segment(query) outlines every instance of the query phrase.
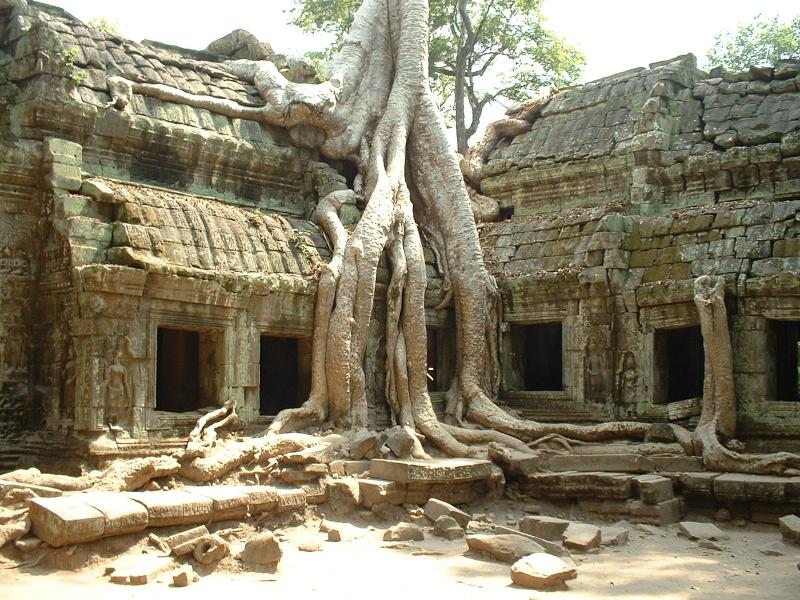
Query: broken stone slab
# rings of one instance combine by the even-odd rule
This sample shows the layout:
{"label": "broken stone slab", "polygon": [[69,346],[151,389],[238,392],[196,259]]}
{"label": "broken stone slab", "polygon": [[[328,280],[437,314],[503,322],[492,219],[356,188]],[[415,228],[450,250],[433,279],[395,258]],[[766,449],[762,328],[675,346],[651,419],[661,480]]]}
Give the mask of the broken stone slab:
{"label": "broken stone slab", "polygon": [[78,496],[63,496],[50,498],[33,498],[29,505],[29,515],[34,535],[54,547],[91,541],[102,537],[105,529],[105,518],[102,512],[80,500]]}
{"label": "broken stone slab", "polygon": [[635,478],[635,486],[642,501],[646,504],[655,504],[673,499],[674,495],[672,480],[668,478],[652,474],[645,474]]}
{"label": "broken stone slab", "polygon": [[469,514],[444,501],[432,497],[424,506],[424,515],[435,523],[441,516],[448,516],[454,519],[462,528],[466,527],[472,518]]}
{"label": "broken stone slab", "polygon": [[783,539],[795,544],[800,545],[800,518],[796,515],[787,515],[778,519],[779,526]]}
{"label": "broken stone slab", "polygon": [[361,502],[361,489],[359,480],[351,477],[346,477],[338,479],[331,479],[328,483],[328,501],[331,509],[334,513],[343,514],[347,514],[352,512],[358,507]]}
{"label": "broken stone slab", "polygon": [[0,497],[2,497],[12,490],[29,490],[39,497],[57,497],[63,495],[63,491],[54,488],[32,484],[0,479]]}
{"label": "broken stone slab", "polygon": [[434,523],[433,533],[437,536],[449,540],[459,539],[464,537],[464,530],[455,519],[447,515],[441,515]]}
{"label": "broken stone slab", "polygon": [[417,526],[410,523],[400,523],[384,531],[383,541],[420,541],[424,539],[424,532]]}
{"label": "broken stone slab", "polygon": [[721,546],[710,540],[706,539],[700,539],[698,545],[700,548],[705,549],[716,551],[722,551],[723,549]]}
{"label": "broken stone slab", "polygon": [[784,556],[790,550],[787,545],[784,541],[780,541],[776,542],[773,542],[760,547],[758,550],[763,554],[769,556]]}
{"label": "broken stone slab", "polygon": [[613,527],[601,527],[601,546],[621,546],[627,544],[629,540],[629,531],[627,528]]}
{"label": "broken stone slab", "polygon": [[100,511],[104,517],[104,526],[103,537],[133,533],[142,531],[148,527],[149,518],[147,509],[141,504],[117,492],[101,492],[80,493],[80,500]]}
{"label": "broken stone slab", "polygon": [[110,581],[115,584],[130,585],[144,585],[155,579],[161,574],[174,569],[177,564],[169,557],[142,554],[140,555],[123,557],[107,568],[106,572],[111,574]]}
{"label": "broken stone slab", "polygon": [[[491,531],[497,534],[509,534],[518,535],[530,540],[544,548],[546,552],[555,556],[564,557],[571,557],[570,551],[562,545],[560,539],[557,543],[508,527],[500,525],[493,525]],[[476,524],[473,520],[472,524]]]}
{"label": "broken stone slab", "polygon": [[372,459],[379,455],[379,451],[382,444],[380,437],[377,433],[369,431],[363,431],[356,434],[351,441],[349,454],[351,459],[355,460],[368,459]]}
{"label": "broken stone slab", "polygon": [[571,523],[567,520],[546,516],[534,515],[523,517],[519,524],[519,529],[523,532],[542,538],[549,541],[561,541],[564,532]]}
{"label": "broken stone slab", "polygon": [[187,564],[180,567],[180,569],[172,575],[173,581],[173,585],[176,587],[186,587],[199,580],[199,576],[194,571],[192,566]]}
{"label": "broken stone slab", "polygon": [[404,483],[448,483],[480,480],[489,478],[492,474],[492,463],[488,460],[456,458],[448,458],[425,461],[410,459],[376,459],[371,461],[370,473],[375,478]]}
{"label": "broken stone slab", "polygon": [[323,443],[295,452],[288,453],[279,457],[279,463],[284,464],[305,464],[316,463],[327,464],[333,461],[334,455],[334,450],[332,444],[328,443]]}
{"label": "broken stone slab", "polygon": [[367,508],[370,508],[376,504],[382,503],[397,504],[397,505],[405,503],[407,496],[405,486],[401,483],[379,479],[368,478],[370,479],[358,479],[360,499],[361,504]]}
{"label": "broken stone slab", "polygon": [[536,553],[546,553],[543,547],[523,536],[511,534],[469,534],[466,538],[469,549],[473,551],[488,555],[500,561],[512,564],[525,556]]}
{"label": "broken stone slab", "polygon": [[683,521],[678,524],[678,534],[693,540],[728,540],[729,536],[713,524],[687,521]]}
{"label": "broken stone slab", "polygon": [[411,457],[417,442],[416,438],[409,433],[406,429],[400,426],[395,426],[383,432],[381,436],[383,440],[383,444],[398,458],[407,458]]}
{"label": "broken stone slab", "polygon": [[518,560],[511,566],[511,578],[513,583],[527,588],[540,589],[550,589],[564,586],[566,581],[577,578],[577,567],[571,559],[560,558],[546,553],[534,553]]}
{"label": "broken stone slab", "polygon": [[102,180],[94,179],[84,179],[79,190],[81,194],[90,197],[97,202],[108,203],[117,203],[118,201],[113,190]]}
{"label": "broken stone slab", "polygon": [[202,538],[209,535],[209,531],[205,525],[192,528],[165,538],[162,540],[175,556],[183,556],[192,552],[198,541]]}
{"label": "broken stone slab", "polygon": [[168,491],[134,492],[128,492],[127,496],[145,506],[148,512],[149,526],[154,527],[203,523],[211,521],[213,513],[213,502],[210,498],[193,494],[180,490],[170,490]]}
{"label": "broken stone slab", "polygon": [[268,531],[260,534],[255,538],[250,540],[246,543],[241,555],[241,560],[246,563],[255,564],[266,566],[274,566],[279,563],[283,555],[283,551],[278,540],[273,533]]}
{"label": "broken stone slab", "polygon": [[360,475],[369,473],[370,464],[370,460],[334,460],[329,465],[332,474],[339,476],[347,476]]}
{"label": "broken stone slab", "polygon": [[581,551],[588,551],[599,547],[601,540],[601,532],[600,528],[593,525],[575,522],[571,522],[564,532],[562,536],[563,543],[565,547]]}

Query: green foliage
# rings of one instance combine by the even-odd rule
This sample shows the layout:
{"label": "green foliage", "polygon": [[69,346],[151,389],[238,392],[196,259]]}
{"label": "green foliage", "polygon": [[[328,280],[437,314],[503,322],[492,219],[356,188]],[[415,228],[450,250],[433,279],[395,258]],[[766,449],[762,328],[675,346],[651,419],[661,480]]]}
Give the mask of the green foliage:
{"label": "green foliage", "polygon": [[68,66],[72,66],[77,58],[79,50],[75,47],[71,47],[63,50],[62,57]]}
{"label": "green foliage", "polygon": [[73,82],[77,85],[82,85],[86,80],[88,74],[84,71],[77,71],[77,70],[72,73],[71,78]]}
{"label": "green foliage", "polygon": [[[455,113],[460,152],[465,150],[466,140],[477,130],[482,112],[486,105],[494,101],[517,101],[531,96],[544,86],[569,84],[578,79],[586,60],[578,50],[545,26],[541,0],[430,0],[430,86],[440,101],[440,106],[451,118]],[[329,55],[340,45],[352,22],[355,12],[361,4],[361,0],[296,0],[294,23],[307,31],[333,33],[336,37],[335,47],[329,50]],[[459,110],[454,99],[458,90],[463,96],[464,106]]]}
{"label": "green foliage", "polygon": [[120,38],[124,38],[120,25],[115,21],[102,17],[93,17],[87,21],[86,25],[91,28],[95,29]]}
{"label": "green foliage", "polygon": [[789,58],[800,58],[800,15],[789,21],[783,21],[777,17],[769,19],[758,15],[752,22],[741,26],[735,31],[723,32],[715,35],[715,43],[707,55],[707,63],[709,67],[721,66],[727,69],[737,71],[747,70],[750,66],[775,64],[779,60]]}

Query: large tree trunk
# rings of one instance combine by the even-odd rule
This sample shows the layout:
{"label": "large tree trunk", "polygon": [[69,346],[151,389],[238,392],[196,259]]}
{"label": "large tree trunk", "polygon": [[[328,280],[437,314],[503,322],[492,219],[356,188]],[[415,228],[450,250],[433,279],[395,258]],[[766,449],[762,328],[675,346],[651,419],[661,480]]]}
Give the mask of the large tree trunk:
{"label": "large tree trunk", "polygon": [[778,453],[763,455],[754,455],[738,453],[727,448],[720,442],[718,435],[729,440],[735,436],[737,417],[736,399],[733,378],[733,355],[725,299],[725,281],[723,277],[701,276],[694,283],[694,302],[698,309],[703,337],[705,360],[704,390],[702,412],[694,434],[695,443],[699,446],[706,468],[713,470],[758,474],[781,474],[800,468],[800,456],[788,453]]}
{"label": "large tree trunk", "polygon": [[[542,424],[513,417],[492,403],[499,387],[498,324],[500,306],[497,286],[484,264],[471,204],[457,160],[428,84],[427,0],[364,0],[341,50],[329,66],[330,80],[318,85],[289,83],[270,62],[234,61],[226,63],[236,75],[253,81],[266,104],[260,108],[244,107],[230,101],[187,94],[166,86],[111,79],[112,105],[123,109],[132,93],[146,94],[230,115],[282,126],[311,125],[327,133],[321,151],[329,158],[354,162],[358,170],[353,191],[336,192],[321,200],[315,217],[333,245],[333,258],[319,281],[312,355],[312,387],[309,399],[302,407],[280,413],[269,429],[272,434],[331,423],[338,428],[359,428],[368,426],[364,360],[375,295],[379,260],[386,254],[392,271],[387,293],[387,400],[397,423],[419,432],[448,455],[486,456],[486,443],[521,450],[520,440],[531,441],[550,433],[591,441],[620,437],[642,438],[649,425],[641,423],[610,423],[593,426]],[[427,391],[425,305],[426,272],[418,224],[422,224],[450,289],[446,302],[453,301],[457,326],[457,371],[449,396],[449,426],[437,420]],[[340,222],[337,210],[356,196],[362,194],[367,206],[350,236]],[[458,426],[466,419],[490,429],[481,433]]]}

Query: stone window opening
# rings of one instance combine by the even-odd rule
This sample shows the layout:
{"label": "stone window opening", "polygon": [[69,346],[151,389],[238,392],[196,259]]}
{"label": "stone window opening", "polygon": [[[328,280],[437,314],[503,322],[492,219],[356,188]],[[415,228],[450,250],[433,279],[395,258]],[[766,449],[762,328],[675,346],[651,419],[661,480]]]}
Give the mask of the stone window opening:
{"label": "stone window opening", "polygon": [[517,385],[522,384],[522,391],[535,391],[558,392],[564,391],[563,330],[563,325],[561,321],[533,324],[512,326],[511,331],[511,341],[514,354],[516,358],[516,365],[520,372]]}
{"label": "stone window opening", "polygon": [[156,410],[177,413],[190,412],[218,404],[216,396],[218,372],[216,361],[218,331],[198,331],[159,326],[157,332],[156,369]]}
{"label": "stone window opening", "polygon": [[307,398],[310,391],[311,347],[311,340],[305,338],[262,335],[260,339],[260,363],[259,367],[260,381],[259,393],[260,401],[259,415],[264,416],[275,416],[283,409],[299,407]]}
{"label": "stone window opening", "polygon": [[774,356],[776,392],[775,399],[779,401],[787,401],[796,402],[800,401],[800,321],[772,321],[772,332],[774,336],[773,350]]}
{"label": "stone window opening", "polygon": [[654,404],[664,404],[699,398],[703,396],[704,360],[703,340],[700,325],[686,327],[657,330],[654,337],[654,363],[655,369]]}

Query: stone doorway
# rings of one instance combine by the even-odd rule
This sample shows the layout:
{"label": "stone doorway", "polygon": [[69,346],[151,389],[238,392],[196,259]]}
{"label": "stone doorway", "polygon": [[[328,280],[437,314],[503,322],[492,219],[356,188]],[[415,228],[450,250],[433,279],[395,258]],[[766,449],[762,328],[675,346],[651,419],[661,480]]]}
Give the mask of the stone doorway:
{"label": "stone doorway", "polygon": [[703,397],[704,361],[703,342],[700,325],[655,331],[654,346],[655,382],[654,398],[656,405]]}

